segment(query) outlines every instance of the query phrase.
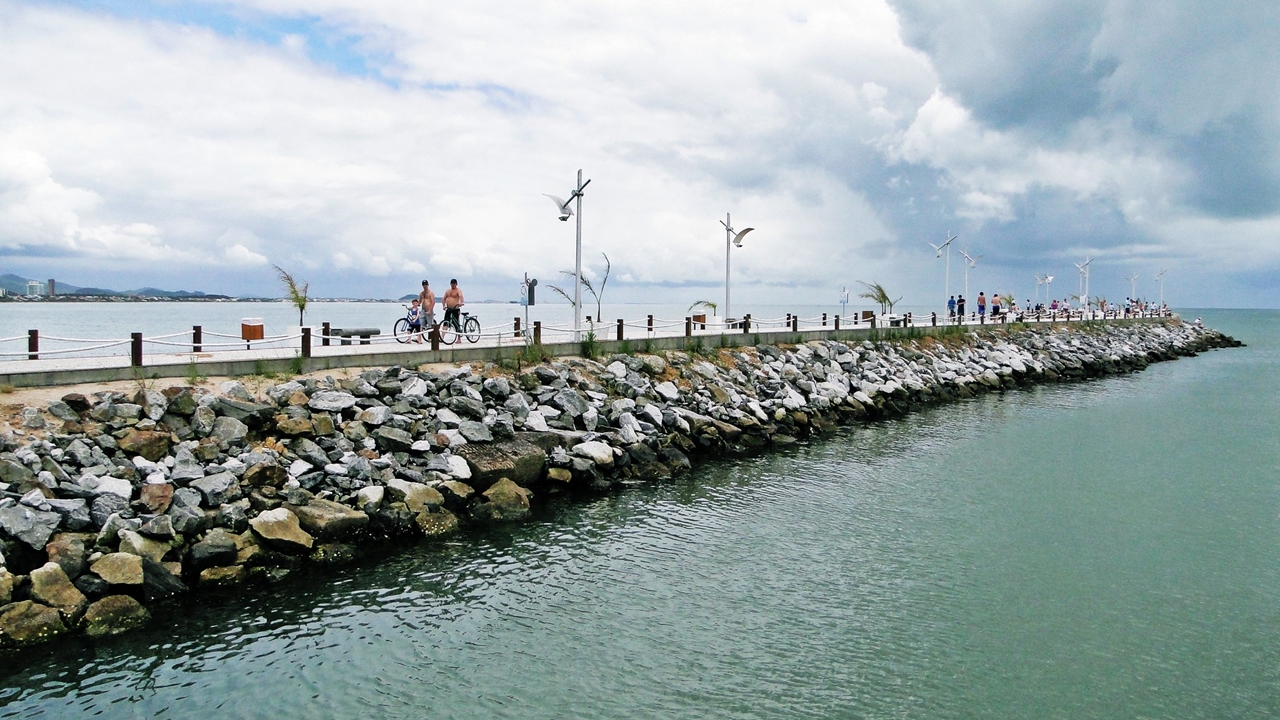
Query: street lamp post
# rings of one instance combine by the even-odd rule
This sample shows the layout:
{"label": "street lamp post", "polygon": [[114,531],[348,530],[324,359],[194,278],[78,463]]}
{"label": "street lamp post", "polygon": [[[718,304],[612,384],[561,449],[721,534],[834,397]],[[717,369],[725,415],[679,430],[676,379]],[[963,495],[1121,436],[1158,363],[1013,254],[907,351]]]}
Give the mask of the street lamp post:
{"label": "street lamp post", "polygon": [[[581,300],[582,230],[581,207],[584,188],[590,183],[589,179],[584,182],[582,178],[583,172],[579,169],[577,175],[577,187],[566,201],[556,196],[548,194],[543,194],[557,204],[560,221],[567,221],[570,216],[576,215],[575,273],[574,306],[574,342],[580,341],[581,327]],[[568,206],[570,202],[576,201],[576,211]]]}
{"label": "street lamp post", "polygon": [[721,222],[726,231],[726,272],[725,305],[723,317],[727,328],[730,317],[730,264],[731,246],[741,247],[743,237],[754,229],[749,227],[739,232],[735,232],[731,225],[730,213],[726,213],[726,220]]}
{"label": "street lamp post", "polygon": [[1162,270],[1154,277],[1159,286],[1159,298],[1161,309],[1164,305],[1163,296],[1163,277],[1167,270]]}
{"label": "street lamp post", "polygon": [[937,257],[942,257],[943,250],[946,250],[945,272],[944,281],[944,305],[949,299],[949,269],[951,244],[959,236],[951,236],[948,230],[946,241],[939,245],[928,243],[935,251]]}

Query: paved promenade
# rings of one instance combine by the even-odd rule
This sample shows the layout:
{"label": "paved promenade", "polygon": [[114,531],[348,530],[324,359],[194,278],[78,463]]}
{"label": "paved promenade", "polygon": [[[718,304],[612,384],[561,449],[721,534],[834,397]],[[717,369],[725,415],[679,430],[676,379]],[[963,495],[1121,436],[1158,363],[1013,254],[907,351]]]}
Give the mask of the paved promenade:
{"label": "paved promenade", "polygon": [[[10,341],[0,362],[0,386],[34,387],[148,378],[198,376],[230,376],[357,367],[488,361],[515,357],[532,339],[533,332],[519,336],[512,325],[501,328],[485,328],[475,344],[464,340],[432,350],[430,343],[402,343],[387,334],[368,339],[368,345],[353,337],[347,346],[334,336],[326,346],[321,335],[312,334],[308,353],[301,333],[247,343],[243,340],[206,333],[199,353],[191,350],[189,332],[184,343],[178,335],[141,340],[140,364],[136,364],[137,343],[114,341],[114,347],[100,347],[113,341],[98,341],[90,352],[111,354],[78,355],[64,350],[40,350],[38,359],[27,359]],[[970,318],[961,325],[934,325],[934,318],[887,317],[850,323],[835,317],[793,318],[753,321],[745,328],[739,324],[727,328],[685,320],[596,325],[595,334],[601,353],[648,349],[680,349],[695,345],[727,347],[773,342],[802,342],[821,339],[860,340],[875,336],[955,332],[958,327],[973,329],[1009,324]],[[580,354],[581,348],[568,328],[538,328],[543,351],[556,356]],[[1080,313],[1022,317],[1023,324],[1057,324],[1082,322]],[[1113,323],[1154,320],[1159,318],[1123,318],[1095,316],[1093,321]]]}

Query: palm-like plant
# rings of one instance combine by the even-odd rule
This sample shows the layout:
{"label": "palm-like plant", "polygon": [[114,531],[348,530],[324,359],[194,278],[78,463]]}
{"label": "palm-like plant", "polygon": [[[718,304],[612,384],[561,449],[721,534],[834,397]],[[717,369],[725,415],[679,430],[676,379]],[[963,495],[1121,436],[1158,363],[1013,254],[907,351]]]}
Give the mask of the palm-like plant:
{"label": "palm-like plant", "polygon": [[[597,289],[590,279],[584,275],[581,279],[582,284],[597,302],[597,313],[594,318],[599,322],[602,311],[602,298],[611,270],[611,263],[607,255],[602,252],[606,264],[606,268]],[[554,285],[547,286],[566,299],[570,304],[574,306],[574,299],[566,290]],[[574,278],[575,272],[565,270],[560,273],[569,278]]]}
{"label": "palm-like plant", "polygon": [[303,317],[308,301],[309,282],[299,282],[289,273],[277,265],[273,266],[286,290],[286,296],[290,303],[299,309],[299,325],[303,325]]}
{"label": "palm-like plant", "polygon": [[711,301],[703,300],[699,300],[690,305],[686,312],[691,315],[695,309],[704,308],[709,309],[714,316],[718,309],[718,303]]}
{"label": "palm-like plant", "polygon": [[903,298],[891,299],[889,294],[885,288],[879,283],[870,283],[859,281],[868,291],[861,293],[858,297],[867,299],[880,305],[882,315],[892,312],[893,306]]}

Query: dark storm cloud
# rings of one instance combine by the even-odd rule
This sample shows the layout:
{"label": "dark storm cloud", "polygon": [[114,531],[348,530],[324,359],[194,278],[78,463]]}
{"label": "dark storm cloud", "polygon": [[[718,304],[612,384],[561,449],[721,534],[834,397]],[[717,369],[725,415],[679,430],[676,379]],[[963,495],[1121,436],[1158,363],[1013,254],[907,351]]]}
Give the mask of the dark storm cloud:
{"label": "dark storm cloud", "polygon": [[904,40],[931,57],[943,90],[955,97],[983,124],[1041,143],[1075,143],[1071,133],[1085,123],[1091,128],[1120,128],[1135,133],[1139,147],[1163,153],[1186,172],[1187,182],[1179,199],[1193,211],[1221,218],[1260,217],[1277,211],[1280,185],[1280,156],[1276,139],[1280,124],[1276,77],[1280,67],[1280,6],[1273,2],[1192,3],[1142,3],[1094,0],[1072,0],[1050,4],[1013,2],[942,4],[922,0],[890,0],[901,16]]}

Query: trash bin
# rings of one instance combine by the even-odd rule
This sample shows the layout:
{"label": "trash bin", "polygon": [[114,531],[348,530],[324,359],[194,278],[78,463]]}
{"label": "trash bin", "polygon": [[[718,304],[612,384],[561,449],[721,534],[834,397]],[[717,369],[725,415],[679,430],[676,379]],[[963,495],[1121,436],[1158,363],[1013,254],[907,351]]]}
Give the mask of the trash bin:
{"label": "trash bin", "polygon": [[246,341],[261,340],[265,337],[263,322],[261,318],[244,318],[241,322],[242,339]]}

